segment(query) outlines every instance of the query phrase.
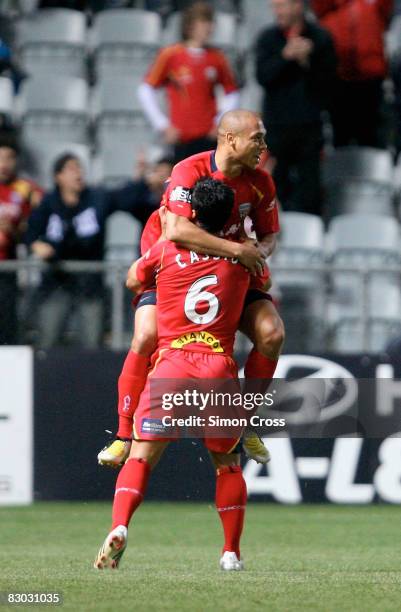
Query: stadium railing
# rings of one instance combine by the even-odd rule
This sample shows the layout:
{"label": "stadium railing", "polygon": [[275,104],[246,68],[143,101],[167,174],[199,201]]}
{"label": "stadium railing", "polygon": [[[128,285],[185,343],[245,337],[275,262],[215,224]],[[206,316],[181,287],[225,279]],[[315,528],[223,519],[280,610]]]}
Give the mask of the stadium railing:
{"label": "stadium railing", "polygon": [[[309,264],[308,273],[313,272],[325,281],[310,290],[322,293],[320,320],[323,331],[317,348],[300,341],[300,350],[326,352],[332,350],[349,353],[356,352],[376,352],[384,350],[389,341],[396,335],[401,333],[401,312],[387,316],[384,309],[382,317],[371,310],[371,289],[372,279],[383,273],[394,275],[394,286],[400,287],[400,270],[398,266],[372,267],[365,269],[361,266],[333,266],[329,263]],[[56,264],[57,270],[71,274],[97,273],[103,277],[105,286],[109,295],[109,326],[105,331],[105,345],[114,350],[124,349],[128,346],[132,329],[132,318],[129,312],[129,293],[125,288],[124,284],[128,266],[124,261],[66,261],[48,264],[32,259],[11,261],[0,261],[0,274],[16,274],[20,301],[27,300],[36,290],[37,294],[36,305],[40,305],[41,274]],[[356,304],[357,315],[350,318],[345,310],[343,315],[337,311],[335,321],[330,315],[332,296],[331,280],[334,273],[352,274],[355,278],[355,285],[359,287]],[[336,341],[336,334],[343,324],[357,326],[358,334],[351,336],[349,345]],[[296,271],[294,265],[272,265],[273,277],[280,287],[280,276]],[[25,316],[35,317],[29,308],[19,306],[19,311],[21,328],[26,328]],[[286,330],[288,335],[307,334],[306,328],[299,325]],[[377,335],[371,331],[376,323],[382,324],[383,336],[378,344]],[[32,343],[22,336],[21,343]],[[299,275],[303,272],[304,268],[299,267]],[[280,300],[285,301],[285,291]],[[319,317],[319,313],[313,313],[315,318]],[[387,296],[383,295],[381,299],[385,301]],[[4,313],[7,307],[3,303]]]}

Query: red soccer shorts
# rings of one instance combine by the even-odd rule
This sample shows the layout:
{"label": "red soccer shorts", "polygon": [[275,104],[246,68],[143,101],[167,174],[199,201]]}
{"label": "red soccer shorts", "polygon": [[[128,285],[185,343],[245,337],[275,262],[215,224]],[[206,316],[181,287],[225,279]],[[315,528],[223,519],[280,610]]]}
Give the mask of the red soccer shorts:
{"label": "red soccer shorts", "polygon": [[[134,415],[134,421],[133,438],[137,440],[157,440],[170,441],[178,439],[179,435],[171,438],[167,436],[161,421],[163,415],[170,415],[162,410],[162,396],[164,392],[174,392],[174,382],[167,388],[165,384],[159,386],[156,382],[157,379],[173,379],[177,380],[188,379],[208,379],[213,378],[217,379],[234,380],[238,379],[238,371],[236,363],[231,357],[211,352],[190,351],[183,349],[161,349],[158,355],[154,355],[154,365],[148,376],[145,388],[141,395],[138,406]],[[231,453],[238,443],[240,437],[221,438],[215,437],[203,437],[203,442],[209,450],[221,453]],[[182,383],[179,387],[182,392]],[[152,385],[152,380],[156,386]]]}

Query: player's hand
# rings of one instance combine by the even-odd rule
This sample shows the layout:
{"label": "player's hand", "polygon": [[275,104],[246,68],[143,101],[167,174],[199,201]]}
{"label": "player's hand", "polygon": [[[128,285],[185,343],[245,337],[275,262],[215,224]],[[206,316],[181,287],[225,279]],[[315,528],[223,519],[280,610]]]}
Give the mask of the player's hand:
{"label": "player's hand", "polygon": [[51,259],[55,254],[55,249],[49,244],[45,242],[39,240],[32,243],[31,247],[32,251],[35,255],[41,259],[46,260]]}
{"label": "player's hand", "polygon": [[171,145],[177,143],[180,137],[180,132],[175,126],[171,125],[169,125],[163,132],[163,138],[165,143]]}
{"label": "player's hand", "polygon": [[240,263],[246,267],[252,274],[257,275],[262,275],[265,265],[265,260],[258,247],[256,242],[251,240],[247,240],[240,244],[240,253],[238,257]]}

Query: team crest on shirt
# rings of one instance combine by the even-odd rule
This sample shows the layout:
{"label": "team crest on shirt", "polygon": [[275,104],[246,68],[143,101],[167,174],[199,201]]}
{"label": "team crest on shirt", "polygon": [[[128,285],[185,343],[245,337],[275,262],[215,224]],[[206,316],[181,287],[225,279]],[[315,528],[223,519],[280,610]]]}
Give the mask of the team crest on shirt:
{"label": "team crest on shirt", "polygon": [[243,203],[239,205],[239,210],[240,216],[242,219],[246,217],[249,213],[251,209],[251,203],[246,202],[248,203]]}
{"label": "team crest on shirt", "polygon": [[191,190],[182,186],[178,186],[174,188],[169,197],[170,201],[174,201],[190,203],[191,201]]}
{"label": "team crest on shirt", "polygon": [[204,71],[206,78],[210,81],[215,81],[217,78],[217,71],[215,67],[213,66],[207,66]]}

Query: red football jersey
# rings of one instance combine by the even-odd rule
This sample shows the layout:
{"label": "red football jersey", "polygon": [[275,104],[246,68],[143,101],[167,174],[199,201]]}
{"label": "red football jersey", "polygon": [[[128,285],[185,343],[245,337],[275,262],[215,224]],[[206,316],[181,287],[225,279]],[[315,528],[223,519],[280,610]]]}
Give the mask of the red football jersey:
{"label": "red football jersey", "polygon": [[30,214],[32,206],[37,205],[42,197],[43,192],[36,184],[29,180],[16,178],[11,183],[0,183],[0,220],[4,221],[11,226],[12,230],[8,232],[0,229],[0,260],[11,259],[15,257],[15,252],[16,240],[15,236],[22,223],[27,220]]}
{"label": "red football jersey", "polygon": [[[208,256],[189,251],[169,241],[162,241],[154,245],[137,263],[137,279],[145,285],[150,284],[157,273],[157,307],[159,348],[183,348],[191,350],[221,353],[232,355],[235,334],[238,328],[243,308],[244,299],[249,286],[250,275],[246,269],[234,259]],[[235,299],[233,299],[233,287],[235,287]]]}
{"label": "red football jersey", "polygon": [[238,89],[233,74],[223,53],[216,48],[192,49],[182,44],[176,44],[162,49],[145,77],[145,81],[153,87],[166,87],[168,100],[170,121],[181,133],[180,140],[184,142],[205,136],[212,130],[217,110],[215,91],[215,86],[221,84],[227,94]]}
{"label": "red football jersey", "polygon": [[[225,183],[234,190],[235,196],[233,211],[226,225],[219,236],[226,239],[239,240],[242,235],[243,223],[246,216],[250,217],[258,239],[262,239],[265,235],[278,232],[280,230],[275,186],[273,180],[269,174],[260,168],[254,170],[245,168],[239,177],[232,178],[227,177],[218,170],[215,161],[215,151],[208,151],[190,157],[182,161],[175,166],[161,204],[166,206],[173,213],[190,218],[192,214],[190,199],[190,190],[200,178],[209,176]],[[141,252],[145,253],[160,235],[161,231],[159,214],[156,210],[148,220],[141,238]]]}

